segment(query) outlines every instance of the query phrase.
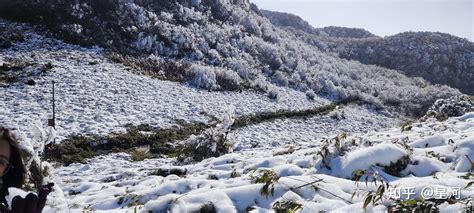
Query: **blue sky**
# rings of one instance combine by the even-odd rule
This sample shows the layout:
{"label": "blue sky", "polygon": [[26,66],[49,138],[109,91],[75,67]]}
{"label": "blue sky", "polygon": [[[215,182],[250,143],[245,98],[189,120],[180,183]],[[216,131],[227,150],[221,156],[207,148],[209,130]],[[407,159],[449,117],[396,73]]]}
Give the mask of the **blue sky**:
{"label": "blue sky", "polygon": [[270,10],[293,13],[303,18],[315,27],[334,26],[338,26],[364,28],[377,35],[385,36],[407,31],[432,31],[448,33],[474,41],[474,25],[473,21],[474,17],[474,0],[249,0],[257,4],[260,8]]}

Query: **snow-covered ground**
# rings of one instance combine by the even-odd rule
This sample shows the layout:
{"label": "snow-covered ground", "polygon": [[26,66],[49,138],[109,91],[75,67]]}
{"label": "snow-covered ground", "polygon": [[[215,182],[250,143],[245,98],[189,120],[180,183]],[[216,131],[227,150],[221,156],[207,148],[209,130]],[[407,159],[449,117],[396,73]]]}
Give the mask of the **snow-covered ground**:
{"label": "snow-covered ground", "polygon": [[[55,173],[56,183],[63,189],[69,209],[80,209],[109,210],[115,212],[138,209],[159,212],[167,209],[176,212],[196,211],[205,204],[211,202],[217,210],[224,212],[242,212],[250,207],[259,212],[271,209],[274,202],[284,200],[293,200],[303,205],[303,212],[335,211],[340,212],[363,212],[364,192],[378,188],[372,183],[366,184],[357,184],[350,178],[354,170],[374,171],[386,179],[390,185],[399,189],[411,189],[413,193],[410,198],[418,198],[422,190],[428,188],[435,190],[460,190],[459,196],[463,199],[474,196],[474,187],[464,188],[470,181],[460,177],[473,168],[467,157],[474,160],[474,111],[461,117],[452,118],[445,122],[431,121],[413,124],[413,130],[403,132],[397,127],[382,131],[372,131],[366,134],[354,134],[345,139],[346,154],[331,156],[329,165],[332,170],[321,167],[321,157],[316,153],[322,149],[322,141],[311,144],[300,144],[292,154],[272,155],[281,150],[271,149],[256,151],[241,151],[189,165],[175,166],[172,159],[152,159],[139,162],[131,162],[128,154],[113,154],[92,159],[88,164],[74,164],[56,169]],[[274,195],[265,196],[260,193],[263,184],[253,184],[250,176],[259,174],[253,170],[271,170],[281,177],[275,184]],[[383,171],[382,167],[398,160],[404,156],[409,156],[412,162],[400,173],[402,177],[391,176]],[[166,177],[152,175],[158,168],[186,171],[184,176],[170,175]],[[444,212],[458,212],[466,205],[460,202],[452,205],[445,203],[439,207]],[[368,207],[369,212],[383,212],[392,202],[385,196],[382,200],[382,205]],[[404,140],[413,150],[413,154],[401,145],[394,142]],[[309,186],[297,188],[318,179],[323,180],[314,184],[317,188]],[[358,194],[351,199],[354,192]],[[432,150],[434,155],[429,154]]]}
{"label": "snow-covered ground", "polygon": [[[210,92],[193,88],[179,83],[159,80],[143,75],[138,75],[128,70],[123,65],[112,63],[103,57],[101,49],[87,49],[72,45],[65,44],[57,40],[45,38],[31,31],[27,35],[27,41],[11,48],[0,52],[0,64],[9,58],[42,65],[51,62],[54,68],[33,78],[37,84],[33,86],[26,85],[24,80],[2,89],[0,93],[0,123],[6,126],[17,127],[22,130],[28,130],[22,125],[34,119],[46,120],[52,117],[51,95],[52,81],[56,81],[56,102],[57,132],[60,139],[73,134],[105,134],[122,131],[127,123],[142,124],[149,124],[156,127],[167,127],[175,123],[176,119],[182,119],[188,121],[207,121],[211,118],[206,114],[217,116],[224,112],[229,105],[235,106],[237,115],[241,115],[266,111],[275,111],[279,109],[294,110],[311,108],[329,102],[324,99],[308,100],[304,93],[289,89],[280,88],[282,97],[278,102],[270,99],[264,94],[250,91],[236,92]],[[33,66],[26,69],[33,73],[41,72]]]}
{"label": "snow-covered ground", "polygon": [[286,147],[313,146],[315,147],[320,146],[319,140],[324,137],[328,137],[332,135],[346,133],[361,133],[388,128],[399,124],[402,120],[384,114],[378,113],[364,107],[349,105],[351,106],[340,107],[327,115],[311,117],[302,119],[280,119],[269,122],[265,122],[244,127],[230,133],[229,137],[235,144],[236,150],[268,150],[277,147]]}
{"label": "snow-covered ground", "polygon": [[[417,198],[424,187],[442,188],[465,187],[470,181],[462,178],[473,167],[469,159],[474,159],[474,113],[440,122],[431,120],[421,123],[415,123],[410,131],[401,132],[399,124],[403,118],[393,116],[387,113],[379,113],[361,106],[347,105],[327,115],[294,119],[279,119],[247,126],[230,132],[229,139],[234,145],[234,153],[188,165],[179,165],[174,158],[149,159],[139,162],[132,162],[128,154],[118,153],[101,156],[92,159],[86,164],[72,164],[68,166],[57,166],[52,177],[56,184],[56,191],[50,195],[46,212],[80,212],[86,210],[97,210],[114,212],[140,210],[184,212],[196,211],[204,205],[212,203],[219,212],[269,211],[276,201],[290,200],[302,205],[304,212],[332,211],[341,212],[363,212],[364,192],[378,189],[375,184],[356,184],[351,178],[354,170],[365,170],[379,174],[394,188],[414,187],[412,198]],[[124,130],[124,125],[130,123],[167,127],[173,124],[176,119],[207,122],[210,116],[220,116],[232,104],[236,109],[236,116],[284,109],[299,110],[327,104],[328,100],[320,98],[310,102],[302,92],[280,88],[284,98],[276,102],[261,94],[253,91],[233,92],[211,92],[195,89],[184,84],[154,79],[131,71],[125,66],[108,61],[100,48],[82,48],[43,37],[29,30],[26,41],[0,52],[0,63],[13,59],[36,63],[24,71],[38,74],[33,77],[37,85],[27,86],[24,79],[0,90],[0,124],[28,131],[32,120],[38,119],[44,122],[51,115],[50,98],[50,81],[56,81],[58,140],[73,134],[105,134]],[[274,194],[264,195],[260,192],[264,184],[252,182],[252,176],[259,176],[259,170],[270,170],[280,177],[274,184]],[[407,166],[395,177],[384,172],[383,168],[406,157],[410,159]],[[378,206],[369,205],[368,211],[383,212],[393,202],[385,197]],[[446,212],[456,212],[463,208],[463,202],[452,205],[442,204],[441,209]],[[157,176],[158,169],[166,170],[180,171],[181,175]],[[474,191],[472,187],[461,190],[460,198],[473,197]],[[50,61],[53,65],[52,70],[41,74],[38,68]],[[338,141],[330,139],[342,133],[349,137]]]}

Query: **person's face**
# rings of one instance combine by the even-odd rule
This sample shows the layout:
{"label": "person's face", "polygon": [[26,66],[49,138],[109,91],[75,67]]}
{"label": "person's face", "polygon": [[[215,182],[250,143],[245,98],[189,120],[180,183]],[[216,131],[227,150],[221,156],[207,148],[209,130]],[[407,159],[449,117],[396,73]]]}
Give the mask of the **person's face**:
{"label": "person's face", "polygon": [[10,147],[9,143],[3,140],[0,140],[0,177],[2,177],[6,172],[9,165],[10,155],[10,151],[11,147]]}

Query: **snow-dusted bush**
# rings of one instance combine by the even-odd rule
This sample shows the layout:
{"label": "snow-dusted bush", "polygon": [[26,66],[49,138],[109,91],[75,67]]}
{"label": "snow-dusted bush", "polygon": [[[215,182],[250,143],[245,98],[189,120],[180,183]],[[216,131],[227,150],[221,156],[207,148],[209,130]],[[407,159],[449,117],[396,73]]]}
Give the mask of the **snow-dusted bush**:
{"label": "snow-dusted bush", "polygon": [[145,51],[146,52],[151,52],[156,40],[156,35],[145,35],[144,33],[140,33],[139,36],[139,38],[132,44],[136,49]]}
{"label": "snow-dusted bush", "polygon": [[308,90],[306,93],[306,97],[310,100],[314,100],[316,96],[316,95],[313,90]]}
{"label": "snow-dusted bush", "polygon": [[279,101],[280,97],[281,99],[281,95],[280,93],[277,89],[273,88],[271,90],[270,88],[267,94],[268,97],[273,100]]}
{"label": "snow-dusted bush", "polygon": [[275,46],[260,40],[257,40],[257,49],[259,56],[260,60],[265,64],[269,65],[272,70],[277,70],[281,67],[283,63],[280,57],[279,50]]}
{"label": "snow-dusted bush", "polygon": [[278,71],[272,76],[274,82],[279,86],[287,87],[289,85],[289,81],[287,77],[282,72]]}
{"label": "snow-dusted bush", "polygon": [[342,111],[336,110],[338,111],[335,111],[331,113],[330,112],[330,117],[333,119],[337,120],[341,120],[346,119],[345,111],[341,110]]}
{"label": "snow-dusted bush", "polygon": [[218,157],[225,154],[229,153],[233,151],[233,145],[228,140],[227,136],[234,122],[235,118],[235,108],[232,106],[228,108],[228,109],[224,115],[221,122],[215,127],[207,130],[200,135],[196,136],[192,136],[187,140],[185,142],[180,151],[179,150],[178,160],[182,162],[202,161],[204,159],[214,157]]}
{"label": "snow-dusted bush", "polygon": [[217,81],[216,77],[215,70],[213,67],[195,64],[192,64],[187,71],[187,75],[192,79],[188,82],[192,85],[198,88],[202,88],[211,90],[219,88],[218,87]]}
{"label": "snow-dusted bush", "polygon": [[[407,155],[406,151],[398,146],[393,144],[382,144],[366,148],[358,149],[348,154],[342,163],[342,167],[340,171],[342,177],[348,178],[352,177],[354,171],[359,170],[368,170],[372,166],[376,165],[383,166],[388,166],[392,165]],[[400,171],[404,169],[403,167]]]}
{"label": "snow-dusted bush", "polygon": [[25,36],[22,31],[14,27],[4,27],[0,25],[0,49],[8,48],[12,46],[14,43],[21,42],[25,40]]}
{"label": "snow-dusted bush", "polygon": [[438,118],[436,119],[442,120],[446,119],[450,117],[459,116],[463,115],[468,112],[474,110],[474,105],[471,100],[469,96],[465,95],[459,95],[461,96],[456,96],[446,99],[440,99],[435,102],[430,108],[427,112],[424,118],[433,117]]}
{"label": "snow-dusted bush", "polygon": [[257,36],[261,36],[262,34],[261,30],[257,21],[250,16],[246,16],[242,22],[242,24],[247,32]]}
{"label": "snow-dusted bush", "polygon": [[259,77],[261,78],[258,78],[253,81],[252,82],[251,86],[257,90],[259,91],[266,92],[269,90],[270,84],[270,83],[266,81],[263,77]]}
{"label": "snow-dusted bush", "polygon": [[32,122],[31,127],[32,137],[30,137],[25,133],[22,132],[20,136],[20,145],[27,170],[28,183],[31,190],[38,189],[52,180],[50,176],[52,173],[53,167],[47,162],[42,160],[41,158],[45,152],[45,148],[47,144],[53,143],[55,136],[55,130],[51,127],[44,128],[41,122],[37,120]]}
{"label": "snow-dusted bush", "polygon": [[241,89],[241,85],[242,81],[239,75],[235,72],[231,70],[220,67],[215,67],[204,65],[197,64],[193,64],[187,69],[186,74],[188,77],[190,84],[196,87],[211,90],[216,90],[220,89],[225,90],[236,90]]}
{"label": "snow-dusted bush", "polygon": [[233,58],[228,58],[227,57],[225,66],[230,69],[233,70],[238,73],[239,76],[244,79],[253,79],[253,77],[259,74],[250,66],[246,60],[240,59],[239,59],[232,57]]}
{"label": "snow-dusted bush", "polygon": [[215,72],[216,74],[216,79],[220,89],[227,90],[236,90],[241,89],[241,84],[242,82],[240,77],[236,72],[223,68],[217,68]]}

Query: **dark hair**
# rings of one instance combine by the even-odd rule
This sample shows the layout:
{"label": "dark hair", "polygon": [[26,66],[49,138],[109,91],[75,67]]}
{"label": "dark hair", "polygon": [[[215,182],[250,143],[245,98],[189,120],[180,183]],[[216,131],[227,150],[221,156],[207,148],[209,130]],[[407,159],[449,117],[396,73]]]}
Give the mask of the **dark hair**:
{"label": "dark hair", "polygon": [[5,127],[0,127],[0,141],[6,141],[10,146],[10,162],[11,166],[7,173],[3,175],[2,180],[3,178],[3,185],[0,191],[0,202],[5,199],[5,197],[8,193],[8,188],[10,187],[21,188],[25,182],[25,177],[26,171],[20,151],[18,143],[16,139],[9,129],[3,128]]}

